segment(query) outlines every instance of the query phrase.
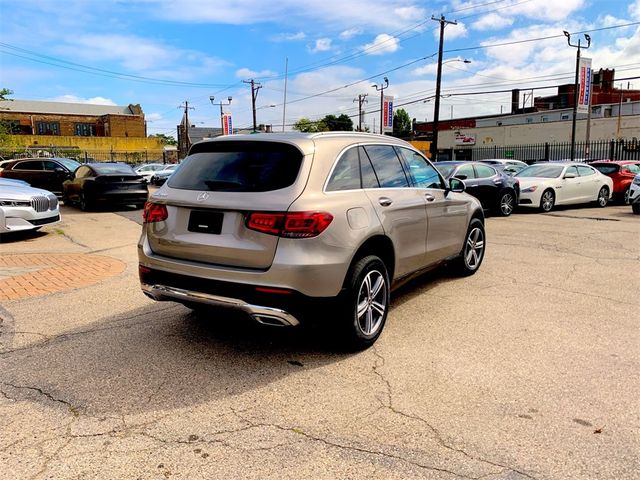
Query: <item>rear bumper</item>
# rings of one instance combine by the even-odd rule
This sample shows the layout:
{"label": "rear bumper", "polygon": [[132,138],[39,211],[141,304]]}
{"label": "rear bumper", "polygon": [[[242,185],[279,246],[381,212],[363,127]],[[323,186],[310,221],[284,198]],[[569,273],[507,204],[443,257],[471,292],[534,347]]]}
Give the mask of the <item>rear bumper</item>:
{"label": "rear bumper", "polygon": [[215,295],[191,290],[187,290],[158,284],[150,285],[142,283],[141,286],[144,293],[151,298],[157,301],[175,301],[186,304],[195,303],[220,307],[228,307],[243,311],[257,322],[262,324],[274,326],[297,326],[300,322],[295,316],[284,310],[272,307],[252,304],[239,299]]}

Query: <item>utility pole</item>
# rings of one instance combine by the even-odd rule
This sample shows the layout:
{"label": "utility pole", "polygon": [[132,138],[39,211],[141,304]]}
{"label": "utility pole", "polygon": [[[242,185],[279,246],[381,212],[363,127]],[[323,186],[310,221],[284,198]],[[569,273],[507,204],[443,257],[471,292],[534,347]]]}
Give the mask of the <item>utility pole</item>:
{"label": "utility pole", "polygon": [[376,91],[380,91],[380,134],[384,134],[383,129],[384,124],[383,120],[384,106],[384,90],[389,86],[388,77],[383,77],[384,83],[380,85],[375,84],[371,86],[376,87]]}
{"label": "utility pole", "polygon": [[357,99],[352,100],[355,102],[357,101],[359,105],[359,113],[358,132],[362,132],[363,113],[363,109],[362,108],[364,103],[368,103],[367,99],[365,98],[369,95],[367,94],[359,94]]}
{"label": "utility pole", "polygon": [[188,110],[195,108],[193,107],[189,107],[188,101],[184,101],[184,105],[181,105],[177,108],[184,108],[184,112],[182,126],[181,124],[182,135],[181,148],[182,146],[183,159],[186,155],[191,145],[189,137],[189,128],[190,124],[188,116]]}
{"label": "utility pole", "polygon": [[457,21],[447,21],[443,14],[438,18],[432,16],[432,20],[440,22],[439,48],[438,53],[437,73],[434,111],[433,132],[433,138],[431,144],[431,151],[432,155],[431,158],[434,162],[438,160],[438,130],[441,88],[442,63],[444,38],[444,30],[446,25],[449,24],[457,25]]}
{"label": "utility pole", "polygon": [[579,98],[579,72],[581,48],[587,49],[590,47],[591,39],[589,35],[583,34],[587,42],[587,45],[583,47],[579,37],[577,44],[571,44],[571,34],[566,31],[562,31],[567,38],[568,45],[577,48],[575,73],[574,90],[573,116],[572,123],[571,148],[571,153],[570,157],[573,162],[575,158],[575,140],[576,132],[577,110]]}
{"label": "utility pole", "polygon": [[258,83],[252,79],[248,81],[243,81],[243,82],[251,85],[252,102],[253,120],[253,132],[257,132],[256,111],[256,102],[258,91],[262,86]]}
{"label": "utility pole", "polygon": [[285,73],[284,92],[283,109],[282,132],[286,131],[285,130],[286,118],[286,112],[287,94],[288,72],[288,57],[286,57],[285,68]]}

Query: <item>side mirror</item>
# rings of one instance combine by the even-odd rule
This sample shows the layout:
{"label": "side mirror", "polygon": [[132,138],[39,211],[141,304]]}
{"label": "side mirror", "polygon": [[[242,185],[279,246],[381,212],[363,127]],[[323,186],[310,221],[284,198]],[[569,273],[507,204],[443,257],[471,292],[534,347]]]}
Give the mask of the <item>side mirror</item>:
{"label": "side mirror", "polygon": [[456,178],[462,180],[463,180],[467,179],[467,175],[463,174],[455,174],[457,175],[453,178]]}
{"label": "side mirror", "polygon": [[566,179],[576,178],[576,174],[574,173],[566,173],[563,178]]}
{"label": "side mirror", "polygon": [[454,177],[449,180],[449,191],[455,192],[456,193],[460,193],[464,192],[466,187],[464,183],[461,179]]}

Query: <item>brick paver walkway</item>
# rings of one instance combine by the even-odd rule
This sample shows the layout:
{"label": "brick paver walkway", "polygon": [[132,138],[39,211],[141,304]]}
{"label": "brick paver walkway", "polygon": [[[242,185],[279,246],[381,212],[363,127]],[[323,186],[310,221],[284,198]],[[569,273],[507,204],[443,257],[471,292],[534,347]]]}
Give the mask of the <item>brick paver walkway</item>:
{"label": "brick paver walkway", "polygon": [[105,279],[122,273],[126,269],[126,264],[116,259],[99,255],[83,254],[10,254],[0,256],[0,301],[13,300],[49,294],[66,290],[93,285]]}

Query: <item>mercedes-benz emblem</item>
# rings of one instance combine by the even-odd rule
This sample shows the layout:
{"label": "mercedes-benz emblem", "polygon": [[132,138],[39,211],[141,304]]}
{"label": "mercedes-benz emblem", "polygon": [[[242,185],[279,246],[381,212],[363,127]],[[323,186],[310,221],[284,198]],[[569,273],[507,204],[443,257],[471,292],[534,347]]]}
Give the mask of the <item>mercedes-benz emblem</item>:
{"label": "mercedes-benz emblem", "polygon": [[206,192],[200,192],[197,197],[197,201],[204,201],[208,199],[210,195]]}

